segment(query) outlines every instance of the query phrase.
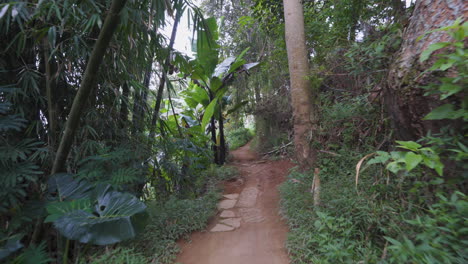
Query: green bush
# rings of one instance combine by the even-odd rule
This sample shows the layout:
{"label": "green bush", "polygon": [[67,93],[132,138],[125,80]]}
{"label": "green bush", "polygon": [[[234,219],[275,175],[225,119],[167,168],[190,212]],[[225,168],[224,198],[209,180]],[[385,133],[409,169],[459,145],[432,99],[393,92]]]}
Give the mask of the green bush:
{"label": "green bush", "polygon": [[157,260],[156,263],[172,263],[176,255],[179,250],[176,241],[182,237],[187,235],[194,231],[204,229],[209,219],[215,214],[217,202],[220,196],[216,191],[211,191],[202,197],[194,200],[183,199],[179,199],[172,197],[167,201],[162,203],[156,202],[149,203],[147,211],[150,215],[150,219],[142,238],[138,243],[139,247],[146,256],[151,256],[151,258]]}
{"label": "green bush", "polygon": [[165,201],[153,201],[147,203],[149,216],[149,220],[144,233],[135,243],[138,245],[138,251],[147,257],[152,259],[154,263],[171,263],[175,260],[176,254],[180,251],[176,241],[181,238],[186,237],[192,232],[205,228],[208,221],[216,212],[217,203],[221,196],[217,186],[220,181],[229,179],[237,175],[237,170],[232,167],[221,167],[213,165],[208,169],[202,172],[194,184],[199,191],[198,198],[192,199],[182,199],[176,196],[171,197]]}
{"label": "green bush", "polygon": [[86,263],[93,264],[106,264],[110,263],[115,264],[143,264],[150,263],[150,259],[147,258],[141,254],[135,251],[134,249],[121,247],[118,247],[112,250],[106,251],[103,254],[101,253],[91,256],[89,261],[81,261],[82,264]]}
{"label": "green bush", "polygon": [[234,130],[230,131],[227,132],[227,141],[229,145],[229,150],[234,150],[244,145],[250,141],[253,137],[254,135],[252,131],[247,128],[242,127]]}

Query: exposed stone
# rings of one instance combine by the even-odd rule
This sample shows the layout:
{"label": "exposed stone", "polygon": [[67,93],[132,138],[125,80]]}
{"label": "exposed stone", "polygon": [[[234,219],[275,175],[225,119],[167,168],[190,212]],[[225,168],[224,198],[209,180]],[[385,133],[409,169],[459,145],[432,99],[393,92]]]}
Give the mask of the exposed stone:
{"label": "exposed stone", "polygon": [[227,194],[222,196],[225,198],[228,199],[237,199],[239,196],[239,194]]}
{"label": "exposed stone", "polygon": [[230,209],[234,207],[237,201],[238,200],[225,200],[221,201],[218,205],[218,209]]}
{"label": "exposed stone", "polygon": [[223,224],[234,227],[235,228],[239,228],[241,225],[241,218],[226,218],[228,219],[224,219],[219,222],[222,224]]}
{"label": "exposed stone", "polygon": [[245,222],[256,223],[264,221],[265,218],[263,216],[260,209],[256,208],[241,208],[239,211],[242,218]]}
{"label": "exposed stone", "polygon": [[221,218],[231,218],[236,216],[236,215],[233,211],[229,210],[224,210],[220,215]]}
{"label": "exposed stone", "polygon": [[255,205],[257,198],[258,193],[258,189],[254,187],[249,187],[247,188],[246,188],[241,192],[238,203],[237,202],[237,207],[251,207],[255,206]]}
{"label": "exposed stone", "polygon": [[222,232],[231,231],[235,229],[234,227],[222,224],[218,224],[209,231],[211,232]]}

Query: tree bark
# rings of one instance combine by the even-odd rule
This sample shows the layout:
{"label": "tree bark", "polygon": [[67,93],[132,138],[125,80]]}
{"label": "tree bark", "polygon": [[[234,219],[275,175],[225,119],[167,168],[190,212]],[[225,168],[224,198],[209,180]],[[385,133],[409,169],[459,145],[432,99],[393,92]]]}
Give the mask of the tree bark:
{"label": "tree bark", "polygon": [[54,77],[57,72],[57,68],[55,63],[51,63],[49,59],[50,55],[50,45],[45,37],[43,40],[43,46],[44,52],[43,52],[45,68],[45,72],[46,92],[48,108],[48,119],[47,117],[48,125],[48,133],[49,145],[54,151],[57,141],[57,134],[58,128],[57,124],[58,120],[57,107],[56,92],[57,82]]}
{"label": "tree bark", "polygon": [[220,139],[220,143],[218,153],[219,151],[219,155],[218,162],[219,160],[219,165],[223,165],[225,163],[226,159],[226,148],[224,132],[224,121],[222,111],[222,107],[221,102],[219,108],[220,113],[219,120],[219,127]]}
{"label": "tree bark", "polygon": [[76,130],[78,126],[80,117],[93,86],[96,80],[98,71],[108,46],[119,21],[120,12],[123,8],[125,6],[126,0],[113,0],[110,10],[106,17],[104,25],[99,35],[87,65],[82,81],[72,105],[71,110],[66,123],[64,135],[61,139],[52,170],[52,174],[63,171],[67,157],[71,148]]}
{"label": "tree bark", "polygon": [[421,87],[433,82],[437,81],[437,77],[430,73],[420,74],[431,66],[434,60],[429,60],[423,63],[419,62],[420,54],[431,44],[444,41],[450,41],[450,37],[445,32],[435,32],[427,35],[417,42],[417,38],[427,32],[444,26],[451,25],[457,18],[462,16],[466,17],[466,3],[462,0],[445,1],[441,0],[418,0],[416,4],[408,25],[403,34],[403,41],[399,51],[396,55],[394,61],[390,67],[384,92],[385,105],[392,122],[392,125],[396,132],[396,138],[400,140],[413,140],[425,135],[430,130],[435,132],[441,125],[441,121],[422,121],[423,117],[436,107],[440,105],[440,100],[436,97],[424,96],[425,91]]}
{"label": "tree bark", "polygon": [[132,119],[133,124],[132,129],[132,134],[140,133],[144,131],[144,113],[147,108],[147,96],[149,88],[152,72],[152,68],[153,60],[151,60],[145,72],[144,78],[143,85],[146,89],[141,91],[135,91],[134,96],[134,103]]}
{"label": "tree bark", "polygon": [[119,121],[121,125],[121,128],[125,128],[128,120],[129,110],[128,99],[130,91],[128,86],[127,82],[124,82],[122,86],[122,96],[121,103],[120,116]]}
{"label": "tree bark", "polygon": [[291,84],[291,94],[294,124],[294,143],[296,151],[296,157],[300,165],[301,169],[305,170],[311,168],[315,162],[316,157],[315,152],[311,147],[311,140],[313,139],[314,125],[312,121],[316,119],[312,103],[311,85],[307,77],[309,73],[309,68],[308,55],[305,40],[304,25],[303,8],[300,0],[283,0],[284,5],[285,27],[285,34],[288,58],[289,69]]}
{"label": "tree bark", "polygon": [[166,72],[161,75],[161,76],[157,94],[155,106],[152,117],[150,126],[150,130],[149,137],[151,139],[155,136],[156,128],[157,121],[159,117],[159,113],[161,105],[162,98],[165,85],[167,72],[170,64],[171,58],[171,52],[174,44],[181,13],[180,11],[177,11],[174,22],[174,24],[172,29],[170,41],[168,49],[169,52],[163,65],[162,70]]}

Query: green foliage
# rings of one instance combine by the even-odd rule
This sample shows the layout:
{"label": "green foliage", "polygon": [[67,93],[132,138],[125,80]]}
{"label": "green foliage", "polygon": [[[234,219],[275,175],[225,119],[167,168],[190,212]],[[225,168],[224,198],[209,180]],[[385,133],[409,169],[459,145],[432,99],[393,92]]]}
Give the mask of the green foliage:
{"label": "green foliage", "polygon": [[[423,118],[426,120],[461,119],[466,122],[468,119],[468,104],[465,97],[457,101],[458,94],[462,97],[467,88],[468,70],[466,63],[468,56],[465,45],[465,40],[468,35],[468,22],[461,23],[461,18],[458,18],[452,25],[438,29],[437,31],[444,31],[452,37],[453,41],[449,42],[440,42],[432,44],[425,50],[421,53],[420,60],[422,63],[432,56],[438,58],[427,71],[434,71],[443,72],[451,69],[457,72],[456,77],[446,77],[440,78],[440,83],[433,83],[424,88],[427,90],[426,95],[431,95],[435,94],[439,96],[441,100],[450,99],[452,102],[445,104],[434,109]],[[434,52],[442,49],[449,52],[433,55]]]}
{"label": "green foliage", "polygon": [[391,244],[389,251],[390,256],[389,263],[465,263],[468,259],[468,229],[466,225],[466,217],[468,214],[468,201],[466,195],[459,192],[455,192],[449,198],[440,193],[438,202],[429,207],[427,213],[417,216],[413,219],[406,221],[412,231],[410,235],[403,233],[397,238],[385,237]]}
{"label": "green foliage", "polygon": [[[337,153],[330,157],[320,152],[319,159],[321,186],[321,206],[314,208],[311,194],[307,192],[312,180],[312,174],[292,172],[288,181],[281,186],[282,210],[291,228],[287,244],[292,253],[292,263],[464,263],[468,261],[466,218],[468,203],[464,191],[466,187],[466,139],[458,130],[465,123],[449,123],[437,133],[428,135],[417,141],[396,141],[399,151],[377,151],[375,157],[367,162],[367,166],[361,169],[362,156],[360,149],[370,150],[376,142],[370,140],[361,145],[350,140],[341,142],[330,136],[325,138],[323,147],[335,149]],[[465,112],[463,100],[459,100],[464,84],[462,80],[466,74],[465,63],[456,64],[465,54],[457,43],[461,40],[454,37],[455,42],[433,45],[423,56],[423,62],[436,50],[450,46],[448,55],[438,54],[440,62],[431,70],[444,71],[447,63],[456,70],[457,76],[446,79],[427,88],[429,93],[441,95],[441,100],[452,100],[453,106],[442,105],[429,114],[430,119],[462,119]],[[365,116],[365,112],[360,113],[359,100],[345,100],[341,97],[336,110],[333,106],[323,111],[323,117],[330,123],[340,120],[342,124],[360,115]],[[354,123],[348,130],[342,129],[338,133],[343,140],[361,129]],[[452,30],[451,34],[464,38],[462,26],[456,24],[443,30]],[[359,178],[353,177],[355,165],[361,174]],[[372,122],[372,115],[367,115],[368,122]],[[359,185],[354,188],[359,179]]]}
{"label": "green foliage", "polygon": [[432,148],[428,147],[423,147],[419,144],[413,141],[395,141],[400,145],[396,146],[410,151],[408,152],[395,151],[389,152],[377,151],[377,157],[369,160],[368,165],[377,163],[386,164],[386,169],[390,171],[395,174],[402,172],[409,172],[421,163],[428,167],[428,168],[433,169],[441,176],[443,175],[443,171],[444,165],[441,161],[439,156]]}
{"label": "green foliage", "polygon": [[130,194],[113,191],[110,185],[99,185],[93,188],[90,184],[82,180],[78,181],[74,180],[71,175],[55,175],[50,181],[50,193],[56,196],[57,201],[47,204],[47,210],[49,214],[46,220],[48,222],[53,222],[56,229],[66,238],[84,243],[103,245],[113,244],[136,236],[139,222],[142,217],[141,213],[145,211],[146,207],[139,199]]}
{"label": "green foliage", "polygon": [[211,191],[201,197],[196,199],[178,199],[172,196],[167,202],[151,202],[148,204],[149,222],[142,237],[139,238],[138,245],[138,249],[158,263],[172,263],[179,250],[176,241],[180,238],[194,231],[202,229],[206,226],[208,219],[215,214],[217,202],[219,198],[219,194],[213,191]]}
{"label": "green foliage", "polygon": [[243,127],[232,130],[228,130],[227,133],[227,141],[229,144],[229,148],[230,150],[234,150],[240,147],[245,145],[247,143],[253,138],[254,134],[250,129]]}
{"label": "green foliage", "polygon": [[150,262],[150,260],[135,250],[131,248],[117,247],[117,248],[106,251],[102,254],[100,251],[99,253],[89,257],[89,260],[85,261],[83,260],[79,263],[88,264],[105,264],[109,263],[118,264],[146,264]]}
{"label": "green foliage", "polygon": [[48,255],[45,250],[46,248],[46,243],[42,243],[37,246],[33,245],[30,246],[26,249],[17,257],[10,263],[13,264],[46,264],[51,262],[52,260]]}

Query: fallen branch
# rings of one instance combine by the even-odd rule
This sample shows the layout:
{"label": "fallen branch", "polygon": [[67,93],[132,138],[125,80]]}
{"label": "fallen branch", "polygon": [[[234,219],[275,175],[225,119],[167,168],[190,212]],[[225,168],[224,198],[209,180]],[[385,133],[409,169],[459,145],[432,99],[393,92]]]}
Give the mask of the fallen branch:
{"label": "fallen branch", "polygon": [[263,155],[267,155],[278,152],[283,149],[287,147],[293,143],[292,141],[282,146],[278,147],[278,148],[268,152],[264,153],[261,154]]}
{"label": "fallen branch", "polygon": [[323,150],[319,150],[319,152],[325,153],[333,156],[339,156],[341,155],[330,151]]}
{"label": "fallen branch", "polygon": [[319,206],[320,204],[320,183],[319,172],[320,172],[319,168],[315,168],[314,172],[314,176],[312,186],[310,192],[312,193],[313,197],[313,202],[314,206]]}

